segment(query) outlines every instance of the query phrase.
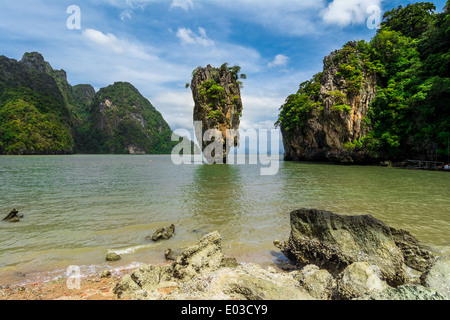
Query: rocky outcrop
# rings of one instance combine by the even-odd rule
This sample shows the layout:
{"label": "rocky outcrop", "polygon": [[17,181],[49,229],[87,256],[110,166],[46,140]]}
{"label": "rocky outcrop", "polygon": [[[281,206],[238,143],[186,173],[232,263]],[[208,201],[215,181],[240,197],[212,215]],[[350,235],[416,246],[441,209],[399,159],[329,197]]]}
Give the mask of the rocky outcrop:
{"label": "rocky outcrop", "polygon": [[10,222],[15,223],[21,221],[19,220],[23,218],[23,215],[19,214],[19,212],[15,209],[13,209],[2,221],[6,222]]}
{"label": "rocky outcrop", "polygon": [[[412,283],[392,288],[382,279],[391,274],[381,269],[388,265],[395,267],[395,264],[386,262],[380,266],[380,257],[366,259],[369,254],[376,256],[377,252],[363,249],[367,244],[359,246],[361,260],[350,263],[338,273],[341,267],[333,268],[323,263],[320,252],[315,252],[320,263],[328,269],[313,264],[297,266],[297,268],[283,268],[289,272],[271,267],[264,268],[253,264],[240,264],[233,258],[224,257],[222,249],[222,240],[219,232],[214,232],[202,238],[197,245],[192,246],[182,252],[171,265],[159,266],[142,266],[122,278],[113,290],[118,299],[145,300],[317,300],[348,300],[352,299],[375,300],[443,300],[448,292],[448,258],[440,260],[428,269],[424,286]],[[345,229],[351,233],[359,227],[357,222],[348,224],[344,229],[337,220],[329,223],[331,230],[324,227],[310,226],[310,231],[317,235],[323,233],[335,233],[335,239],[339,238],[336,234],[341,234],[349,244],[349,248],[344,248],[342,243],[336,243],[336,249],[340,247],[345,253],[349,253],[356,243],[361,241],[345,233]],[[382,257],[386,257],[384,243],[380,240],[384,235],[379,235],[374,231],[368,231],[367,239],[373,241],[375,246],[379,246]],[[376,222],[368,222],[370,230]],[[340,266],[339,260],[331,259]],[[401,254],[398,248],[394,255]],[[388,246],[392,251],[396,251],[394,247]],[[381,229],[390,230],[386,225]],[[344,257],[344,253],[338,255],[336,251],[337,256]],[[331,274],[330,269],[336,271]],[[295,252],[290,253],[295,257]],[[359,228],[364,229],[360,224]]]}
{"label": "rocky outcrop", "polygon": [[354,42],[350,42],[342,49],[332,53],[324,59],[324,69],[315,83],[320,88],[314,95],[308,96],[314,107],[309,110],[306,121],[302,121],[301,125],[292,125],[288,123],[281,123],[285,153],[285,160],[304,161],[331,161],[343,163],[365,162],[369,160],[364,152],[357,150],[356,143],[368,133],[369,127],[366,122],[366,118],[370,103],[376,98],[376,75],[364,67],[364,60],[358,51]]}
{"label": "rocky outcrop", "polygon": [[[347,267],[356,262],[366,262],[374,268],[381,279],[385,281],[392,286],[398,286],[409,282],[409,277],[406,266],[413,268],[418,260],[425,262],[425,256],[429,265],[432,261],[432,253],[424,254],[425,249],[420,246],[417,240],[408,233],[408,238],[414,239],[407,243],[413,243],[415,247],[420,248],[421,255],[416,258],[413,251],[408,251],[407,260],[402,250],[397,245],[398,241],[398,234],[407,234],[390,227],[369,215],[365,216],[344,216],[330,212],[312,209],[301,209],[291,213],[291,232],[289,240],[285,242],[276,241],[274,244],[292,261],[302,266],[313,264],[330,272],[333,276],[337,276],[344,271]],[[415,261],[411,265],[410,261]]]}
{"label": "rocky outcrop", "polygon": [[160,240],[165,240],[169,239],[174,235],[175,231],[175,226],[173,223],[172,225],[166,228],[161,228],[155,231],[155,232],[152,237],[147,237],[147,239],[156,242]]}
{"label": "rocky outcrop", "polygon": [[122,278],[113,289],[118,298],[128,298],[134,300],[211,300],[313,300],[314,298],[305,291],[294,277],[294,274],[280,273],[272,268],[265,269],[251,264],[243,265],[236,263],[235,259],[225,258],[222,251],[221,237],[218,232],[214,232],[201,239],[199,243],[185,250],[173,264],[164,266],[143,266]]}
{"label": "rocky outcrop", "polygon": [[[227,130],[238,130],[243,110],[243,106],[241,98],[240,85],[238,81],[240,67],[229,68],[226,64],[219,68],[214,68],[209,65],[206,68],[200,67],[195,70],[190,86],[192,91],[195,104],[194,111],[194,121],[201,122],[202,126],[201,132],[196,132],[197,139],[206,159],[210,162],[226,162],[226,158],[229,148],[238,146],[239,142],[238,136],[230,135],[227,140]],[[205,150],[208,146],[212,144],[212,140],[219,144],[221,155],[216,155],[215,150]],[[211,135],[204,135],[209,131]]]}

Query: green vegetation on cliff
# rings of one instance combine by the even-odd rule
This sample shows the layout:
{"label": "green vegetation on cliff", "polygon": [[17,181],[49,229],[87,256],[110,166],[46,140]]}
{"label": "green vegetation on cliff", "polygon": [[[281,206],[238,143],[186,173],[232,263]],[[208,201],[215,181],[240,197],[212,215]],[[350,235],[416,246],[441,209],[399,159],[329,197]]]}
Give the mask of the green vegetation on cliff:
{"label": "green vegetation on cliff", "polygon": [[[365,125],[369,128],[368,133],[356,143],[352,142],[353,147],[359,149],[372,159],[403,159],[407,157],[418,157],[434,159],[446,155],[450,136],[450,1],[448,1],[442,13],[437,13],[435,4],[423,2],[393,9],[384,15],[381,27],[370,42],[359,41],[354,45],[347,44],[333,56],[338,69],[334,76],[345,80],[346,89],[340,92],[329,92],[330,95],[341,95],[341,103],[336,102],[333,108],[338,111],[348,111],[344,96],[358,93],[364,80],[363,73],[375,73],[377,83],[376,97],[372,102],[364,120]],[[281,108],[277,124],[288,134],[293,134],[309,120],[320,112],[321,105],[318,96],[321,78],[319,73],[312,80],[301,84],[298,92],[288,97],[285,104]]]}
{"label": "green vegetation on cliff", "polygon": [[146,98],[141,95],[137,89],[130,84],[125,82],[117,82],[115,84],[99,90],[92,101],[88,119],[78,131],[80,140],[84,142],[83,151],[89,153],[164,153],[170,153],[174,146],[179,142],[171,142],[172,131],[161,115]]}
{"label": "green vegetation on cliff", "polygon": [[170,153],[177,142],[171,142],[172,131],[159,112],[130,83],[118,83],[100,90],[97,94],[91,85],[83,85],[71,86],[67,81],[67,76],[64,70],[54,70],[38,52],[25,53],[22,60],[18,61],[0,56],[0,154],[59,154],[82,153]]}

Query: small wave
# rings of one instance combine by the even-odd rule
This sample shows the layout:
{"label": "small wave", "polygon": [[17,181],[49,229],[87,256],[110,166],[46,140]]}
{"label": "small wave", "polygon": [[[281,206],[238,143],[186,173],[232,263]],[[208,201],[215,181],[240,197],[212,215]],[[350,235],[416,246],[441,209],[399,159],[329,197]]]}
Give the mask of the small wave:
{"label": "small wave", "polygon": [[155,246],[152,244],[148,244],[146,245],[140,245],[126,248],[120,249],[108,249],[108,253],[115,253],[118,255],[123,255],[135,253],[137,251],[142,249],[146,249]]}

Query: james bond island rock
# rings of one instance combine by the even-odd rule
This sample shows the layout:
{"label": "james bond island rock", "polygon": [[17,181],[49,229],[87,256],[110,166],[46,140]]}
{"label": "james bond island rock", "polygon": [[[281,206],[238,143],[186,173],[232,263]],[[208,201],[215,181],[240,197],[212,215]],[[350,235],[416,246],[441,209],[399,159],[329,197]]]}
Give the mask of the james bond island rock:
{"label": "james bond island rock", "polygon": [[277,125],[281,128],[285,150],[285,159],[297,161],[330,161],[346,163],[365,162],[367,155],[358,149],[361,140],[369,132],[369,125],[367,121],[369,106],[376,96],[376,77],[366,59],[359,51],[355,42],[350,42],[342,49],[334,52],[324,59],[324,71],[314,76],[312,80],[302,83],[298,92],[288,97],[285,103],[282,107]]}
{"label": "james bond island rock", "polygon": [[410,249],[406,260],[403,249],[397,246],[399,232],[369,215],[365,216],[344,216],[330,212],[311,209],[301,209],[291,213],[291,232],[289,240],[283,243],[278,240],[274,243],[290,260],[300,265],[314,264],[322,269],[326,269],[334,276],[338,275],[354,262],[367,262],[379,274],[380,278],[393,287],[407,283],[410,279],[406,266],[413,268],[418,265],[409,261],[427,261],[429,265],[433,261],[431,253],[424,255],[424,250],[415,238],[412,244],[421,250],[420,259],[413,258],[414,252]]}
{"label": "james bond island rock", "polygon": [[[243,108],[240,91],[242,83],[239,78],[243,79],[247,78],[244,74],[240,74],[240,66],[229,67],[226,63],[219,68],[214,68],[209,65],[205,68],[199,66],[194,72],[190,87],[192,91],[195,104],[194,111],[194,121],[202,123],[202,131],[196,133],[199,144],[209,162],[213,158],[225,161],[230,148],[238,146],[239,140],[237,135],[230,136],[227,140],[227,130],[233,130],[237,133],[240,123],[240,117],[242,116]],[[213,142],[220,143],[220,149],[221,155],[217,155],[214,150],[207,149]],[[215,130],[212,136],[204,136],[208,130]]]}

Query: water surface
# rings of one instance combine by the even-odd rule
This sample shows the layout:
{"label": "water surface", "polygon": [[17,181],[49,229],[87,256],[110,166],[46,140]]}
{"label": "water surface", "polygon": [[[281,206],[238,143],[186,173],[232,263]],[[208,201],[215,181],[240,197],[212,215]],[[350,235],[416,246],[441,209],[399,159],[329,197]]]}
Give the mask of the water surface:
{"label": "water surface", "polygon": [[[14,207],[26,216],[19,224],[0,223],[0,285],[6,281],[30,281],[50,270],[60,274],[71,265],[81,265],[83,272],[96,272],[108,268],[116,268],[144,263],[164,263],[164,249],[181,249],[196,243],[205,234],[217,230],[223,236],[225,253],[243,262],[263,263],[279,259],[279,254],[272,244],[274,239],[287,240],[290,231],[289,212],[303,207],[324,209],[343,214],[370,214],[391,226],[408,230],[428,247],[439,254],[450,253],[450,175],[445,172],[416,171],[368,166],[340,166],[324,164],[281,162],[277,176],[260,176],[260,167],[253,165],[173,165],[169,156],[75,156],[0,157],[0,217],[4,218]],[[172,224],[176,224],[176,236],[169,240],[155,243],[144,239],[157,229]],[[113,264],[105,263],[105,254],[110,251],[121,253],[123,260]]]}

